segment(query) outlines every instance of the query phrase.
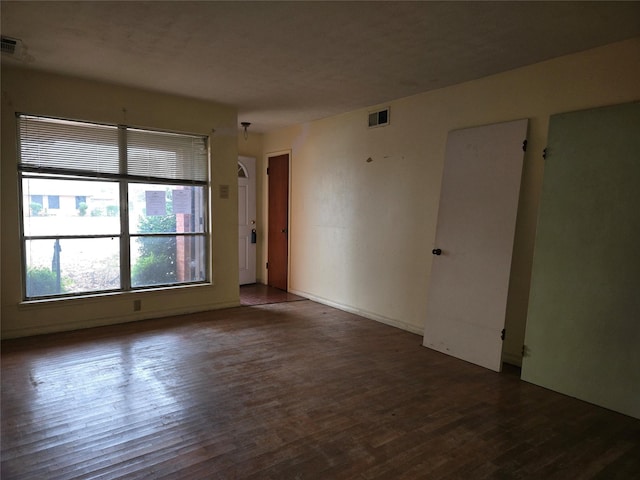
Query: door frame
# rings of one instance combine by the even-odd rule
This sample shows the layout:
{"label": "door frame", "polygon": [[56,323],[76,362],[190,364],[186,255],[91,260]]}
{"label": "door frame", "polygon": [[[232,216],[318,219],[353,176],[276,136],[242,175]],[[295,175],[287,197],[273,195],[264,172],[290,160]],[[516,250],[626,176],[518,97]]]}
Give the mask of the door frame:
{"label": "door frame", "polygon": [[[254,157],[239,155],[237,163],[247,172],[248,184],[250,191],[253,190],[253,195],[250,194],[248,198],[253,199],[253,205],[249,205],[249,211],[253,210],[253,218],[250,220],[253,221],[253,229],[257,229],[257,169],[256,165],[258,160]],[[251,282],[246,282],[240,281],[240,285],[246,284],[255,283],[257,279],[257,258],[258,248],[256,243],[254,248],[253,257],[253,273]]]}
{"label": "door frame", "polygon": [[262,266],[263,270],[265,284],[268,284],[268,270],[266,266],[269,256],[269,243],[268,239],[269,235],[269,180],[267,171],[269,164],[269,158],[284,155],[288,155],[288,175],[287,196],[288,200],[287,205],[287,223],[288,227],[287,242],[287,263],[286,267],[287,275],[287,291],[289,291],[290,280],[291,276],[291,251],[292,247],[291,234],[291,220],[292,216],[291,211],[292,179],[292,149],[286,149],[269,152],[264,155],[264,203],[263,212],[265,220],[265,240],[263,248],[263,255],[264,261]]}

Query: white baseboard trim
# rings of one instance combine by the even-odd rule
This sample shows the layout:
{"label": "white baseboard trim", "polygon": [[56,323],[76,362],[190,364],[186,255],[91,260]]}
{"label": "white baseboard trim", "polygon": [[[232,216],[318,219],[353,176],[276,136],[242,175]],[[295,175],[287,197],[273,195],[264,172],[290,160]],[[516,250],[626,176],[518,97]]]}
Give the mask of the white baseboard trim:
{"label": "white baseboard trim", "polygon": [[333,301],[310,293],[294,289],[289,289],[289,292],[301,296],[318,303],[322,304],[344,311],[358,315],[368,319],[372,320],[410,332],[422,336],[423,332],[422,328],[417,327],[409,323],[387,317],[352,306]]}

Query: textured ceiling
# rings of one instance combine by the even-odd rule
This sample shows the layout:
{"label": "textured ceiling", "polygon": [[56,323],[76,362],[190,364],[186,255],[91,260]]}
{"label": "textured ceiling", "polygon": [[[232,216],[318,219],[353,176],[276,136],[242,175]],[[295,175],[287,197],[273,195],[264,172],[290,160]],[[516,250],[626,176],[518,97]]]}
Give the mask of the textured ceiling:
{"label": "textured ceiling", "polygon": [[239,121],[251,121],[253,131],[265,131],[358,109],[640,35],[640,2],[216,2],[210,1],[102,2],[21,2],[1,0],[2,34],[21,40],[16,56],[1,55],[6,63],[220,102],[238,107]]}

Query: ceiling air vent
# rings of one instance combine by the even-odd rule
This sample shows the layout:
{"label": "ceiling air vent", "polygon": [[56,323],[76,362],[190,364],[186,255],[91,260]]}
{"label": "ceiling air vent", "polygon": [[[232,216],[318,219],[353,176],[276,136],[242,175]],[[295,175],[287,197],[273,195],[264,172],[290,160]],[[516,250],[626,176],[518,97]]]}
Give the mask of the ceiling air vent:
{"label": "ceiling air vent", "polygon": [[368,124],[369,128],[387,125],[389,124],[389,107],[374,112],[370,112],[368,116]]}
{"label": "ceiling air vent", "polygon": [[18,40],[5,36],[1,36],[1,52],[13,55],[16,51],[18,44]]}

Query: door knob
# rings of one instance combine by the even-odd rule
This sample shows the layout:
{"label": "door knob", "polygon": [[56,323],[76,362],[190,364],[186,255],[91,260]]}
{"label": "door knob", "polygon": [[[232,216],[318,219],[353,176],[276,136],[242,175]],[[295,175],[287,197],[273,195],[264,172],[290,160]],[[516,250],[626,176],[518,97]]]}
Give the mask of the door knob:
{"label": "door knob", "polygon": [[285,228],[286,229],[282,229],[281,232],[283,233],[287,233],[287,229]]}
{"label": "door knob", "polygon": [[437,249],[433,249],[432,252],[433,255],[441,255],[442,251],[440,248],[435,248]]}

